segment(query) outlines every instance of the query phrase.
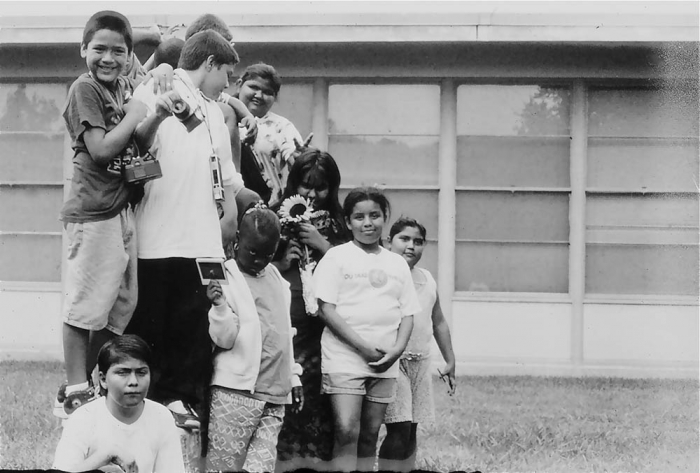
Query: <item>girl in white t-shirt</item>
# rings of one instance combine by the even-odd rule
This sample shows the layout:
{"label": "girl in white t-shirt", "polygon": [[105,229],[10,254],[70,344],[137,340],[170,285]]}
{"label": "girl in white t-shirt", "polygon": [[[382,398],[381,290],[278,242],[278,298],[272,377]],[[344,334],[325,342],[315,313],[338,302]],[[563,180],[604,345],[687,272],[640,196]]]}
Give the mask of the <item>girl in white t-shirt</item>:
{"label": "girl in white t-shirt", "polygon": [[390,205],[385,196],[376,188],[354,188],[346,197],[343,207],[345,222],[353,237],[352,241],[330,249],[319,263],[314,274],[314,282],[320,310],[319,315],[326,325],[321,339],[322,353],[322,391],[330,396],[334,420],[334,446],[333,451],[334,469],[346,471],[356,470],[371,471],[375,463],[377,438],[387,406],[394,399],[398,369],[396,362],[406,346],[413,326],[413,315],[421,309],[412,281],[408,265],[402,257],[383,248],[380,244],[384,225],[389,215]]}
{"label": "girl in white t-shirt", "polygon": [[416,436],[418,423],[432,421],[434,417],[430,352],[430,345],[434,337],[446,363],[444,367],[439,373],[441,378],[448,386],[448,394],[453,396],[455,389],[455,358],[452,346],[449,327],[440,307],[436,283],[429,271],[415,266],[421,259],[426,241],[426,228],[413,218],[401,217],[391,227],[388,239],[391,251],[402,256],[408,263],[422,309],[414,317],[414,327],[406,348],[399,361],[400,368],[395,401],[387,409],[384,420],[387,430],[387,435],[379,450],[379,469],[393,471],[410,471],[415,468]]}

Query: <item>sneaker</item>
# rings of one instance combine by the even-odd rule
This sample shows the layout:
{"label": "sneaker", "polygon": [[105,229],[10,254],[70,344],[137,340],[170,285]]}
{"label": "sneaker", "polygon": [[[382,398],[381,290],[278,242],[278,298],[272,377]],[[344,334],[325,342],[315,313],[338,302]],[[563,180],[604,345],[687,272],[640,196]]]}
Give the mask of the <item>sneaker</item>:
{"label": "sneaker", "polygon": [[92,386],[91,386],[86,389],[72,392],[66,396],[63,405],[66,415],[69,416],[79,407],[99,397]]}
{"label": "sneaker", "polygon": [[177,427],[188,430],[199,430],[201,426],[199,418],[192,408],[186,404],[180,401],[175,401],[168,404],[167,406],[174,418]]}
{"label": "sneaker", "polygon": [[59,388],[57,395],[54,401],[53,411],[53,415],[61,419],[67,419],[68,415],[64,408],[64,403],[66,398],[65,393],[67,383],[63,383]]}

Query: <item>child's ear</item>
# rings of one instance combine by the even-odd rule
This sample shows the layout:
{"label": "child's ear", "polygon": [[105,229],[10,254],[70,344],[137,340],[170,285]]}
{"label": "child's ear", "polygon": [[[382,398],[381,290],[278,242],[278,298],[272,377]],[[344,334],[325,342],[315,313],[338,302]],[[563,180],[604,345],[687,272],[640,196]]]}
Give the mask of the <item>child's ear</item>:
{"label": "child's ear", "polygon": [[215,66],[214,57],[215,56],[211,55],[209,56],[208,56],[205,65],[206,63],[206,69],[207,71],[211,71],[214,66]]}
{"label": "child's ear", "polygon": [[107,388],[106,383],[106,375],[101,370],[98,375],[99,377],[99,381],[101,389],[106,391]]}
{"label": "child's ear", "polygon": [[81,58],[86,58],[87,52],[87,48],[85,44],[81,42],[80,51]]}
{"label": "child's ear", "polygon": [[344,218],[346,226],[349,231],[353,230],[352,229],[350,222],[350,220],[346,217]]}

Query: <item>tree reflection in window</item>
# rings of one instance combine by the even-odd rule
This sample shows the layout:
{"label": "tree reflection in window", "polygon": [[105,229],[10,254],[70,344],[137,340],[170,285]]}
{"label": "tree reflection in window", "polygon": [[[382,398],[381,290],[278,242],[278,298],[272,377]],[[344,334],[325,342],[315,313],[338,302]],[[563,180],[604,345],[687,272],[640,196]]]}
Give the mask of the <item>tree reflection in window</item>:
{"label": "tree reflection in window", "polygon": [[24,84],[7,84],[0,87],[0,107],[3,111],[0,117],[0,131],[7,132],[26,131],[49,132],[63,132],[63,125],[60,108],[66,96],[66,87],[62,84]]}

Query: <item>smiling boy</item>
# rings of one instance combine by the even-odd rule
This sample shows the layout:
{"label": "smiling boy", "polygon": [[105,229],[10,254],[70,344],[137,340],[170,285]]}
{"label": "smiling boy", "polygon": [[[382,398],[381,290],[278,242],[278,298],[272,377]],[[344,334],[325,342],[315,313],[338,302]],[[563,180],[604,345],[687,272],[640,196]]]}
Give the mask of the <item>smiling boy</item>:
{"label": "smiling boy", "polygon": [[150,383],[150,347],[140,338],[133,335],[124,335],[107,342],[100,350],[98,356],[100,387],[106,392],[106,396],[81,407],[67,420],[55,454],[53,469],[69,472],[78,472],[117,466],[126,473],[184,473],[184,467],[179,434],[167,409],[159,404],[145,399]]}

